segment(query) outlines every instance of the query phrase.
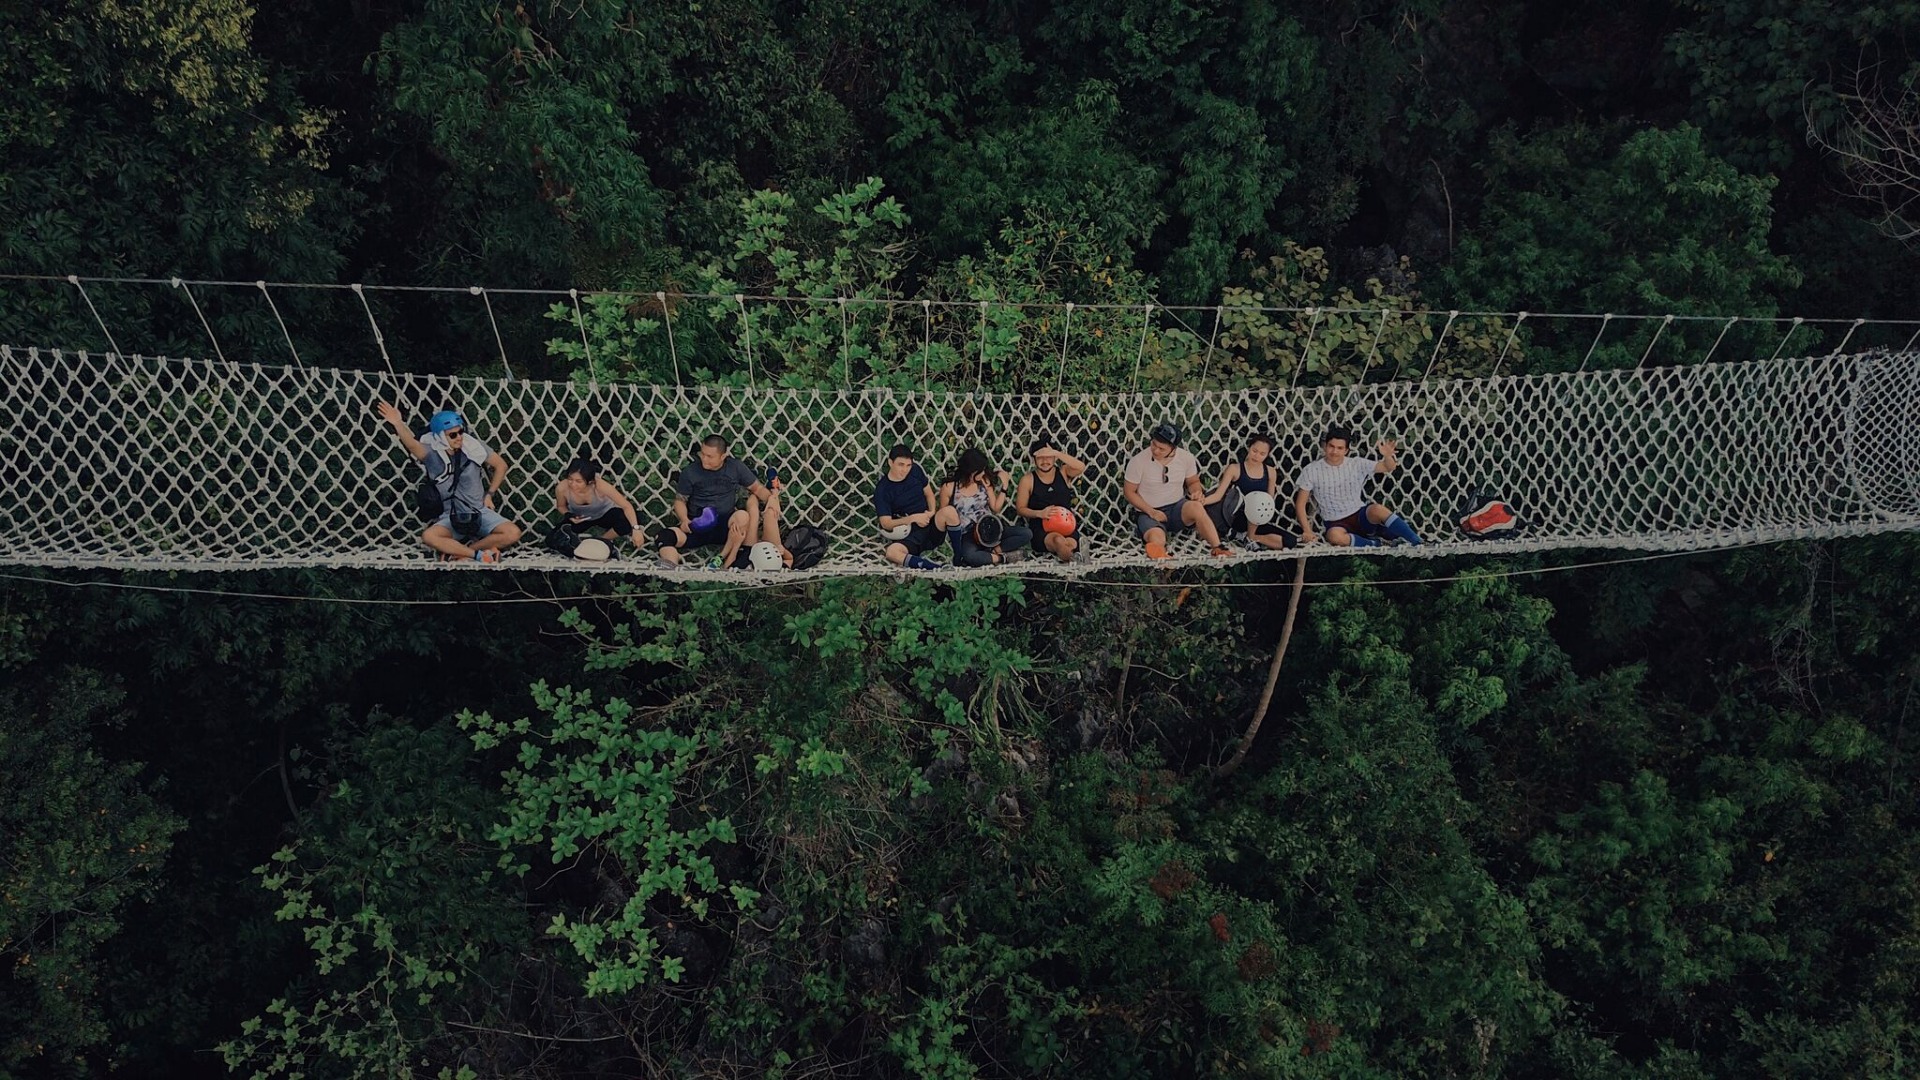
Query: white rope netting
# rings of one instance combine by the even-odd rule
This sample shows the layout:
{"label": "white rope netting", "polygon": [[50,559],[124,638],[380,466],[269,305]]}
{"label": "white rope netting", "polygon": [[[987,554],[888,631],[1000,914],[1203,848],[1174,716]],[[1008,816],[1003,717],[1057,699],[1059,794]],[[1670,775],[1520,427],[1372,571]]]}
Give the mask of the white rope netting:
{"label": "white rope netting", "polygon": [[[1587,548],[1671,551],[1920,528],[1920,353],[1878,353],[1545,375],[1198,393],[1011,395],[880,390],[790,391],[481,379],[0,347],[0,562],[17,565],[169,570],[229,570],[289,567],[435,568],[410,507],[420,473],[373,410],[377,400],[397,401],[418,428],[431,410],[453,406],[510,465],[500,509],[529,533],[505,565],[698,576],[630,556],[607,564],[577,563],[542,552],[533,539],[552,520],[557,471],[582,449],[601,456],[608,478],[634,499],[649,530],[670,513],[670,477],[704,434],[725,434],[742,460],[782,472],[785,524],[818,524],[833,540],[817,574],[901,573],[883,559],[871,497],[890,444],[909,443],[936,480],[962,447],[976,444],[1018,475],[1031,439],[1046,432],[1091,467],[1077,487],[1091,561],[1068,567],[1044,557],[1010,567],[1019,572],[1075,572],[1147,564],[1121,492],[1123,465],[1162,419],[1181,425],[1211,484],[1253,431],[1271,432],[1287,521],[1292,477],[1317,454],[1316,436],[1332,422],[1354,426],[1366,444],[1397,438],[1402,468],[1372,484],[1373,496],[1403,513],[1429,544],[1370,551],[1423,556]],[[1458,502],[1473,489],[1505,496],[1529,523],[1523,534],[1494,542],[1462,540],[1451,521]],[[1176,562],[1206,563],[1292,557],[1296,552],[1212,558],[1189,536],[1173,547]],[[1318,544],[1307,555],[1350,553]]]}

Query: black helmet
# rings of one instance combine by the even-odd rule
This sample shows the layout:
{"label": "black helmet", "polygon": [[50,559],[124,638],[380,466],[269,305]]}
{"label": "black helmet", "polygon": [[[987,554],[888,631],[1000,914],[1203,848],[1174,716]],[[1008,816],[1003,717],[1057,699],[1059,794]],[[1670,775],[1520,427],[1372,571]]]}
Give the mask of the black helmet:
{"label": "black helmet", "polygon": [[1004,536],[1004,522],[998,517],[990,514],[977,522],[973,530],[975,543],[984,548],[995,548],[999,546]]}
{"label": "black helmet", "polygon": [[1171,446],[1178,447],[1182,434],[1181,429],[1172,423],[1163,421],[1152,429],[1150,436],[1152,440],[1166,443]]}

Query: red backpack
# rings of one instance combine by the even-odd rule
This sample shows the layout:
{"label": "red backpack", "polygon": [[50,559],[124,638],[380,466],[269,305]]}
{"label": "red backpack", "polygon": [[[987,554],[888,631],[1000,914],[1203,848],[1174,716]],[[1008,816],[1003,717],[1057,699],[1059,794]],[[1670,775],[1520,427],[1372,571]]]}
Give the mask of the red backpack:
{"label": "red backpack", "polygon": [[1470,540],[1509,539],[1523,532],[1526,522],[1508,501],[1498,496],[1476,491],[1463,500],[1455,515],[1455,521],[1463,537]]}

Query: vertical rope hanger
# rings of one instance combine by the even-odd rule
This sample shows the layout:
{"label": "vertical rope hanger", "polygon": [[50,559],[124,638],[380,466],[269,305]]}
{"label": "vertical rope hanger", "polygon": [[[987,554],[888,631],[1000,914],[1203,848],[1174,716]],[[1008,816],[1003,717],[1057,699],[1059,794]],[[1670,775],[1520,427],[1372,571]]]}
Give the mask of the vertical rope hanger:
{"label": "vertical rope hanger", "polygon": [[749,390],[755,389],[754,358],[751,331],[751,320],[746,307],[743,294],[737,293],[733,297],[739,308],[743,324],[744,340],[747,354],[749,383]]}
{"label": "vertical rope hanger", "polygon": [[1857,317],[1851,325],[1839,344],[1828,355],[1836,356],[1842,353],[1853,335],[1866,320]]}
{"label": "vertical rope hanger", "polygon": [[1370,345],[1369,354],[1363,372],[1370,369],[1375,363],[1378,357],[1378,348],[1384,332],[1384,327],[1388,317],[1390,309],[1383,307],[1380,312],[1381,317],[1374,334]]}
{"label": "vertical rope hanger", "polygon": [[173,277],[170,282],[173,287],[181,289],[185,294],[209,338],[217,358],[221,363],[226,363],[226,359],[216,336],[187,284],[180,277]]}
{"label": "vertical rope hanger", "polygon": [[1578,370],[1580,373],[1584,371],[1608,325],[1614,316],[1611,312],[1603,315],[1601,326],[1589,348]]}
{"label": "vertical rope hanger", "polygon": [[672,312],[667,300],[667,293],[662,290],[655,293],[656,298],[661,306],[663,319],[669,343],[670,357],[673,368],[676,388],[680,388],[682,384],[672,321]]}
{"label": "vertical rope hanger", "polygon": [[108,342],[114,358],[124,355],[109,331],[78,276],[69,274],[66,280],[76,287]]}
{"label": "vertical rope hanger", "polygon": [[1703,363],[1710,361],[1727,334],[1734,324],[1740,321],[1740,317],[1734,316],[1727,319],[1715,341],[1703,360]]}
{"label": "vertical rope hanger", "polygon": [[1640,370],[1644,365],[1666,329],[1675,319],[1675,315],[1669,313],[1662,319],[1661,323],[1635,368],[1636,371]]}
{"label": "vertical rope hanger", "polygon": [[1520,326],[1531,313],[1523,311],[1518,313],[1510,332],[1508,338],[1499,355],[1489,377],[1497,377],[1508,353],[1516,341]]}
{"label": "vertical rope hanger", "polygon": [[498,327],[487,290],[479,286],[469,286],[469,293],[482,298],[496,342],[504,370],[509,381],[513,381],[515,377],[512,371],[505,352],[503,340]]}
{"label": "vertical rope hanger", "polygon": [[931,313],[931,300],[923,299],[921,303],[923,308],[924,330],[923,345],[923,364],[922,393],[928,392],[930,356]]}
{"label": "vertical rope hanger", "polygon": [[1301,376],[1305,369],[1313,338],[1316,331],[1321,311],[1318,307],[1307,308],[1311,318],[1309,330],[1300,353],[1293,378],[1290,383],[1290,391],[1296,387]]}
{"label": "vertical rope hanger", "polygon": [[1421,381],[1423,384],[1431,374],[1442,346],[1452,326],[1461,313],[1457,310],[1451,310],[1447,321],[1443,328],[1442,332],[1437,339],[1428,364],[1421,377]]}
{"label": "vertical rope hanger", "polygon": [[1794,317],[1787,333],[1782,339],[1772,355],[1770,361],[1778,358],[1793,335],[1804,321],[1803,317]]}
{"label": "vertical rope hanger", "polygon": [[385,343],[383,334],[376,320],[365,295],[363,285],[355,282],[349,287],[359,299],[368,318],[374,339],[384,362],[388,374],[397,381],[397,375],[394,370]]}
{"label": "vertical rope hanger", "polygon": [[1201,392],[1205,391],[1206,380],[1222,321],[1224,310],[1223,306],[1215,306],[1215,318],[1208,342],[1198,388]]}
{"label": "vertical rope hanger", "polygon": [[1136,357],[1136,362],[1133,373],[1132,392],[1138,393],[1138,382],[1151,325],[1151,320],[1154,304],[1150,302],[1143,306],[1143,328],[1139,347]]}
{"label": "vertical rope hanger", "polygon": [[593,359],[579,299],[579,292],[577,288],[569,288],[568,294],[572,302],[576,317],[576,324],[579,331],[590,375],[593,370]]}
{"label": "vertical rope hanger", "polygon": [[1065,315],[1063,321],[1063,333],[1059,369],[1054,396],[1058,398],[1063,387],[1070,332],[1071,320],[1075,305],[1070,301],[1065,304]]}
{"label": "vertical rope hanger", "polygon": [[839,310],[842,333],[843,381],[846,389],[851,389],[851,375],[850,336],[847,310],[848,300],[845,296],[837,298]]}
{"label": "vertical rope hanger", "polygon": [[303,366],[287,327],[277,308],[264,280],[256,280],[254,284],[266,300],[273,315],[287,343],[296,367]]}
{"label": "vertical rope hanger", "polygon": [[980,391],[984,381],[984,376],[987,365],[987,329],[988,301],[982,300],[979,304],[981,316],[980,347],[980,364],[976,382],[976,394]]}

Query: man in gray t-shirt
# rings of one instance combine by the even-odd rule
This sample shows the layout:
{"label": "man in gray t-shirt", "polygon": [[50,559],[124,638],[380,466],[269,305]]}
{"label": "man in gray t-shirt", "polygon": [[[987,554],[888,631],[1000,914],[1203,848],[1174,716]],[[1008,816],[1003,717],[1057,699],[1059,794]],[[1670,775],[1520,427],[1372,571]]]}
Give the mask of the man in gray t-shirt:
{"label": "man in gray t-shirt", "polygon": [[[728,441],[720,435],[710,435],[700,443],[696,459],[687,463],[675,478],[674,522],[664,523],[656,533],[660,538],[660,558],[673,565],[682,565],[682,550],[720,544],[719,566],[731,566],[736,554],[753,530],[753,518],[759,507],[772,504],[772,492],[742,463],[728,454]],[[747,508],[738,506],[743,491],[752,497]]]}
{"label": "man in gray t-shirt", "polygon": [[448,559],[496,562],[502,550],[521,539],[521,529],[494,510],[494,498],[506,475],[506,460],[468,432],[465,418],[451,409],[434,414],[427,433],[416,438],[395,406],[382,400],[375,409],[392,428],[407,452],[422,465],[441,496],[445,511],[421,536],[422,543]]}

